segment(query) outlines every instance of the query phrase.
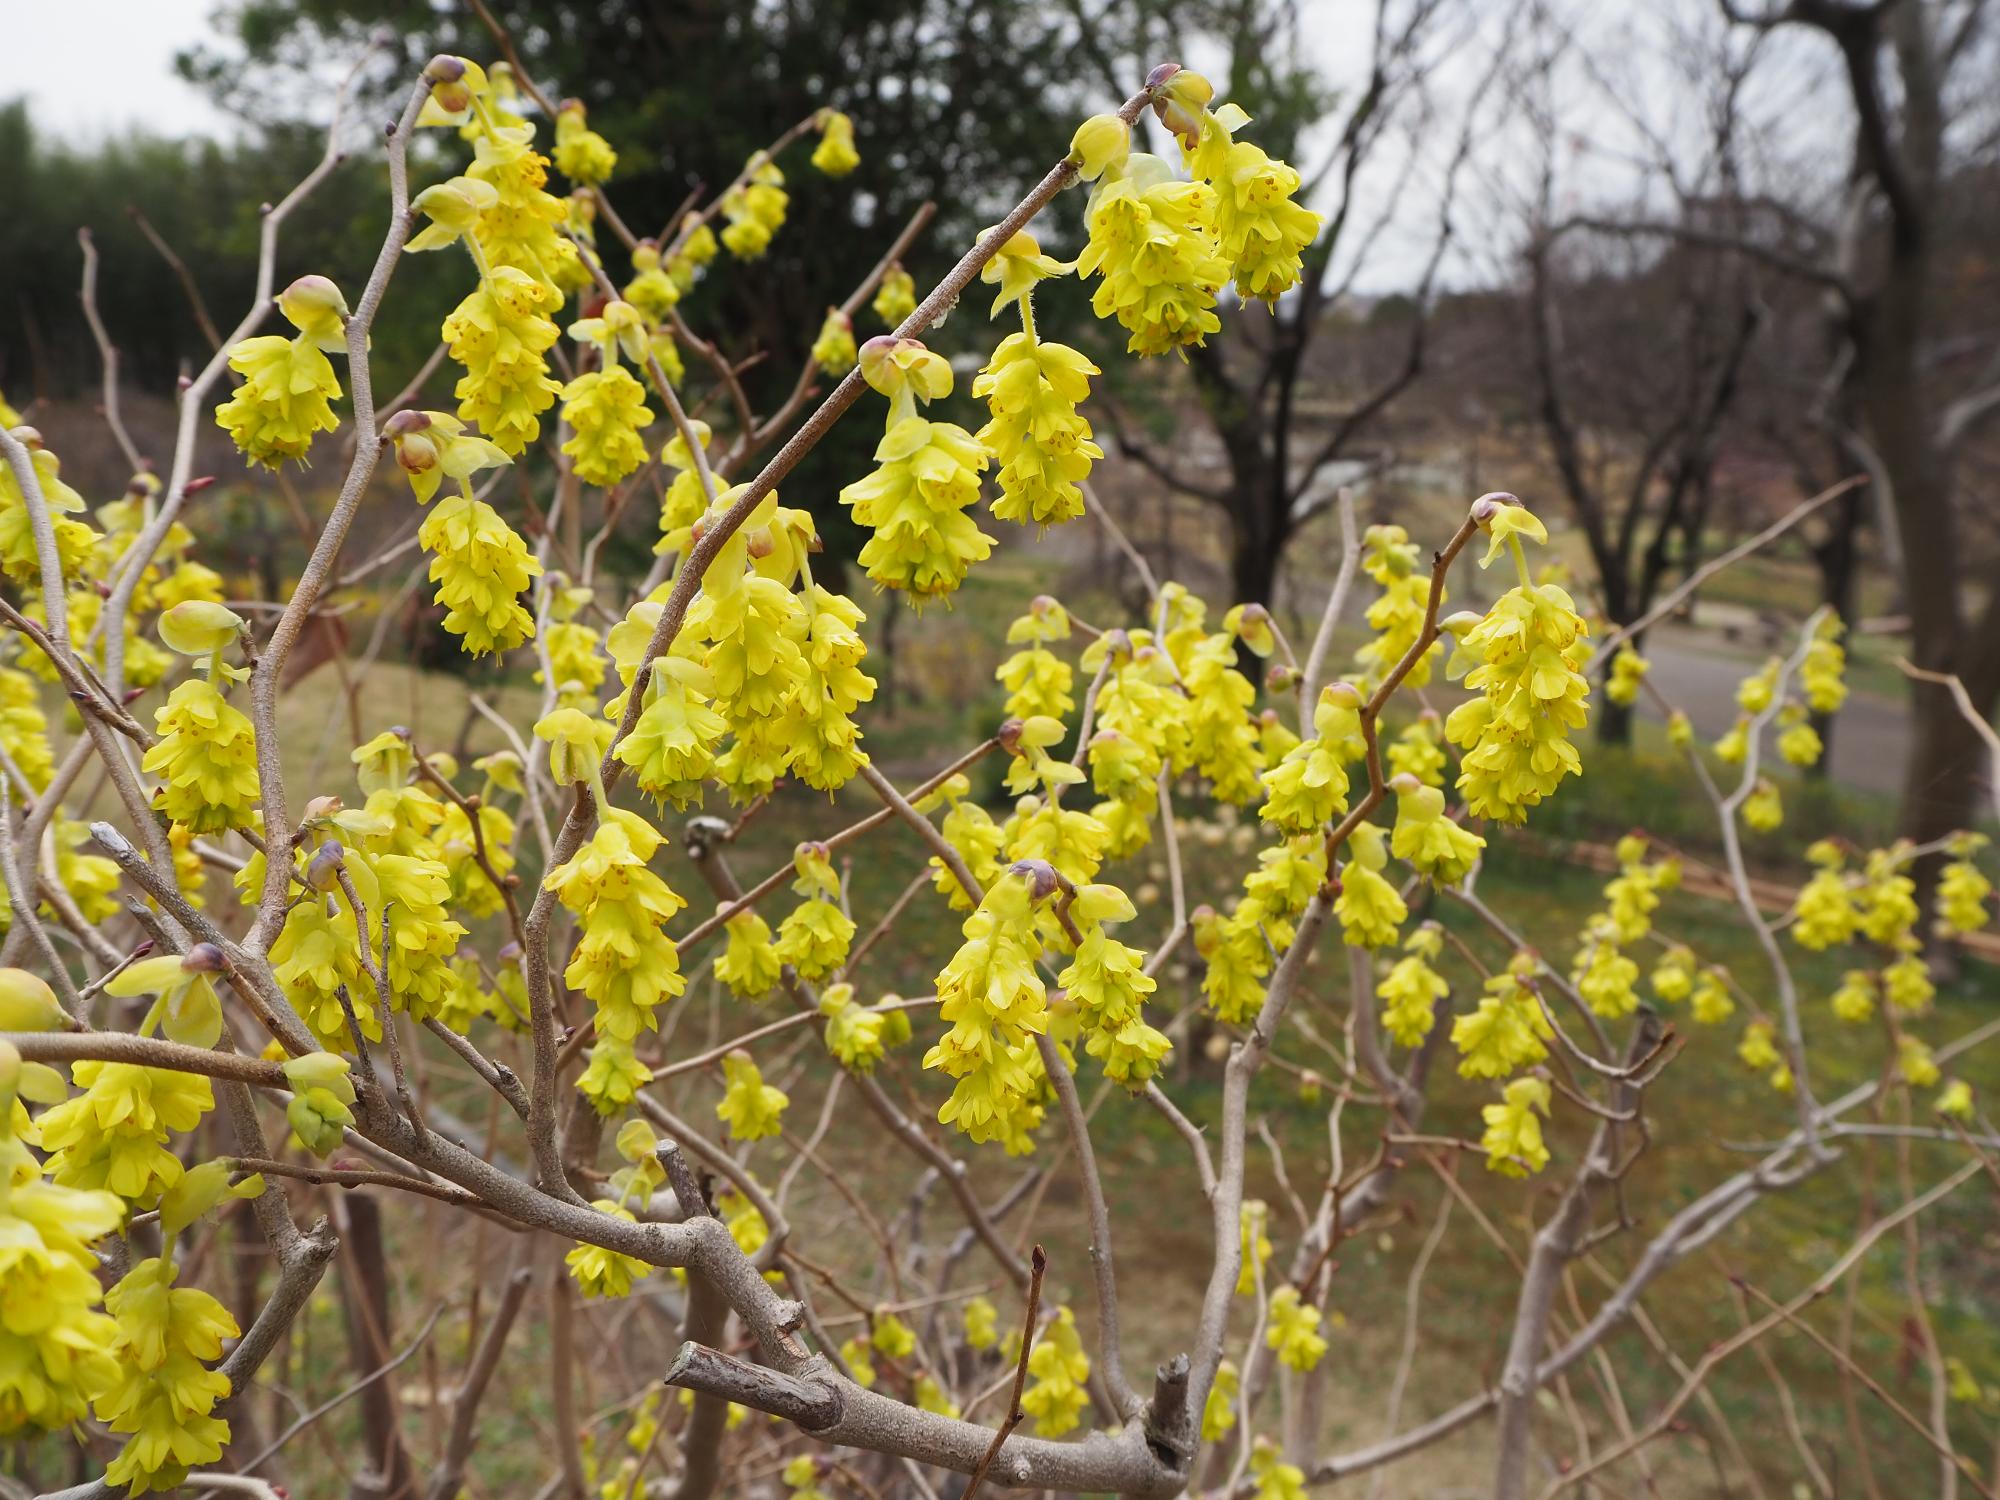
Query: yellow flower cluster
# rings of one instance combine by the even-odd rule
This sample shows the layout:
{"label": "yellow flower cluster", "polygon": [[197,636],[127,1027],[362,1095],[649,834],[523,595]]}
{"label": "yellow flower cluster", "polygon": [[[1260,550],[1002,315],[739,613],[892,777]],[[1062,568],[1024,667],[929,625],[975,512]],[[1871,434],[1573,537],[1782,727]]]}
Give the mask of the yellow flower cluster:
{"label": "yellow flower cluster", "polygon": [[1480,1145],[1486,1155],[1488,1170],[1519,1178],[1539,1172],[1550,1160],[1539,1117],[1548,1117],[1551,1101],[1551,1086],[1541,1078],[1527,1076],[1511,1080],[1504,1086],[1502,1102],[1484,1106],[1481,1113],[1486,1127]]}
{"label": "yellow flower cluster", "polygon": [[842,908],[839,876],[824,845],[808,843],[799,845],[794,854],[794,892],[804,898],[781,923],[775,948],[776,957],[808,981],[815,981],[835,972],[845,963],[855,930],[855,923]]}
{"label": "yellow flower cluster", "polygon": [[736,1048],[722,1059],[726,1090],[715,1112],[732,1139],[747,1142],[778,1134],[789,1099],[784,1091],[765,1083],[755,1061],[747,1051]]}
{"label": "yellow flower cluster", "polygon": [[643,314],[629,302],[612,301],[599,317],[582,319],[570,327],[570,335],[597,349],[601,368],[579,374],[562,388],[561,418],[573,431],[561,450],[572,459],[577,476],[587,485],[612,486],[638,469],[647,457],[642,432],[653,420],[641,382],[616,362],[621,348],[630,357],[643,362],[648,344]]}
{"label": "yellow flower cluster", "polygon": [[544,354],[558,340],[559,330],[548,314],[561,300],[554,287],[513,265],[491,266],[480,283],[444,321],[443,334],[450,356],[466,369],[456,386],[459,418],[480,428],[505,455],[517,456],[540,435],[539,415],[553,405],[563,386],[549,375]]}
{"label": "yellow flower cluster", "polygon": [[61,1100],[66,1090],[59,1074],[44,1065],[23,1063],[12,1046],[0,1042],[0,1284],[5,1286],[7,1313],[0,1326],[0,1438],[17,1439],[29,1429],[58,1430],[83,1420],[91,1398],[119,1379],[110,1350],[117,1333],[112,1319],[95,1310],[102,1298],[92,1244],[115,1232],[124,1218],[125,1206],[112,1191],[52,1184],[44,1174],[50,1169],[28,1148],[37,1138],[35,1125],[27,1125],[27,1141],[18,1132],[27,1119],[20,1099],[46,1104]]}
{"label": "yellow flower cluster", "polygon": [[110,1291],[104,1302],[118,1329],[110,1352],[118,1372],[115,1384],[95,1401],[97,1417],[128,1440],[106,1470],[106,1481],[133,1496],[180,1487],[192,1467],[217,1461],[229,1437],[229,1423],[213,1414],[215,1404],[230,1393],[230,1379],[203,1363],[220,1357],[223,1342],[241,1334],[236,1321],[216,1299],[198,1288],[176,1286],[177,1266],[164,1256],[138,1262]]}
{"label": "yellow flower cluster", "polygon": [[1009,691],[1003,709],[1008,717],[1026,719],[1040,714],[1061,719],[1073,709],[1073,673],[1070,665],[1048,649],[1049,643],[1069,639],[1071,632],[1069,614],[1058,601],[1047,595],[1037,595],[1030,603],[1029,611],[1011,622],[1006,635],[1007,645],[1024,647],[1002,661],[994,675]]}
{"label": "yellow flower cluster", "polygon": [[992,508],[999,519],[1046,526],[1082,516],[1085,504],[1079,487],[1103,453],[1076,407],[1089,394],[1089,378],[1102,372],[1076,349],[1038,339],[1031,299],[1036,282],[1068,269],[1041,253],[1037,241],[1023,230],[1008,240],[982,270],[982,279],[1000,287],[991,312],[995,317],[1010,303],[1018,308],[1022,330],[1004,339],[974,381],[972,394],[989,400],[990,419],[976,437],[998,460],[1001,495]]}
{"label": "yellow flower cluster", "polygon": [[926,1054],[922,1066],[938,1069],[956,1081],[951,1096],[938,1114],[941,1123],[954,1124],[975,1142],[1000,1141],[1012,1155],[1033,1150],[1032,1133],[1041,1120],[1039,1060],[1034,1039],[1048,1028],[1046,989],[1035,965],[1043,949],[1035,921],[1037,910],[1055,895],[1055,874],[1045,866],[1021,862],[996,878],[962,928],[964,942],[936,978],[941,1017],[950,1028]]}
{"label": "yellow flower cluster", "polygon": [[1378,982],[1376,992],[1381,1005],[1381,1022],[1385,1031],[1402,1047],[1416,1047],[1428,1036],[1435,1022],[1438,1002],[1450,992],[1448,983],[1433,967],[1442,950],[1442,934],[1437,922],[1424,922],[1403,941],[1403,955]]}
{"label": "yellow flower cluster", "polygon": [[578,99],[564,100],[558,111],[555,124],[554,161],[559,170],[573,182],[587,186],[599,185],[608,180],[617,165],[617,152],[601,134],[589,128],[585,106]]}
{"label": "yellow flower cluster", "polygon": [[[1365,532],[1360,566],[1382,590],[1365,615],[1372,634],[1354,654],[1362,689],[1370,691],[1381,684],[1419,640],[1427,613],[1431,587],[1429,573],[1419,566],[1420,552],[1401,525],[1371,525]],[[1421,688],[1430,682],[1433,661],[1443,648],[1441,642],[1433,641],[1402,681],[1411,688]],[[1441,606],[1447,596],[1441,588],[1438,601]]]}
{"label": "yellow flower cluster", "polygon": [[861,159],[855,146],[853,122],[849,116],[837,110],[825,109],[819,116],[820,139],[811,157],[811,164],[824,175],[837,178],[846,176],[859,166]]}
{"label": "yellow flower cluster", "polygon": [[760,151],[748,165],[742,181],[728,189],[719,205],[727,223],[721,234],[721,242],[737,259],[754,260],[763,257],[770,243],[785,221],[789,202],[782,171]]}
{"label": "yellow flower cluster", "polygon": [[1023,1391],[1020,1402],[1022,1411],[1034,1419],[1036,1435],[1046,1438],[1060,1437],[1075,1429],[1089,1397],[1086,1386],[1090,1372],[1090,1358],[1084,1353],[1071,1309],[1064,1306],[1029,1351],[1028,1372],[1033,1382]]}
{"label": "yellow flower cluster", "polygon": [[1456,1017],[1450,1039],[1461,1056],[1458,1070],[1463,1077],[1505,1077],[1526,1066],[1546,1060],[1554,1032],[1530,983],[1539,966],[1530,954],[1517,954],[1506,970],[1485,981],[1485,991],[1476,1010]]}
{"label": "yellow flower cluster", "polygon": [[[1161,118],[1180,136],[1188,168],[1214,190],[1212,220],[1218,248],[1232,267],[1238,297],[1273,302],[1301,279],[1301,253],[1318,237],[1321,217],[1294,201],[1302,183],[1297,170],[1235,135],[1251,118],[1233,103],[1208,111],[1212,88],[1201,76],[1183,70],[1165,82],[1166,101],[1160,106]],[[1191,136],[1186,127],[1191,113],[1198,128]]]}
{"label": "yellow flower cluster", "polygon": [[300,277],[278,299],[279,308],[300,332],[293,339],[271,334],[243,340],[232,349],[228,363],[245,381],[216,411],[216,419],[249,461],[276,469],[286,460],[303,461],[317,432],[334,430],[338,424],[329,402],[340,395],[340,386],[325,351],[345,352],[347,305],[337,287],[324,276]]}
{"label": "yellow flower cluster", "polygon": [[214,682],[191,677],[179,685],[154,715],[159,738],[143,757],[142,770],[162,780],[153,802],[172,822],[197,834],[209,834],[248,825],[258,794],[254,730],[249,718],[228,703]]}
{"label": "yellow flower cluster", "polygon": [[544,884],[579,920],[580,935],[563,979],[595,1004],[595,1029],[600,1040],[630,1044],[642,1030],[657,1030],[659,1005],[683,992],[686,981],[680,970],[677,947],[662,928],[686,903],[647,865],[666,839],[640,816],[622,809],[600,806],[600,826],[575,855],[548,875]]}
{"label": "yellow flower cluster", "polygon": [[980,478],[990,459],[980,441],[954,423],[929,421],[918,414],[918,404],[949,395],[954,381],[949,363],[916,340],[871,339],[861,351],[860,366],[869,384],[892,401],[884,435],[875,452],[876,471],[840,490],[840,501],[851,509],[855,523],[873,531],[858,559],[877,586],[905,591],[916,606],[955,591],[971,565],[988,557],[993,542],[965,512],[979,499]]}
{"label": "yellow flower cluster", "polygon": [[1103,924],[1130,920],[1137,913],[1130,899],[1116,887],[1099,884],[1079,888],[1069,911],[1083,938],[1070,963],[1057,977],[1086,1037],[1086,1051],[1103,1064],[1106,1076],[1127,1089],[1141,1089],[1157,1072],[1172,1044],[1167,1037],[1144,1020],[1143,1005],[1157,984],[1144,970],[1144,954],[1110,936]]}
{"label": "yellow flower cluster", "polygon": [[1527,809],[1551,794],[1566,776],[1581,774],[1581,758],[1568,736],[1586,723],[1588,683],[1581,671],[1587,627],[1568,594],[1554,584],[1535,584],[1529,576],[1520,536],[1546,541],[1544,525],[1523,507],[1487,496],[1477,503],[1476,515],[1492,540],[1481,566],[1489,565],[1503,549],[1511,552],[1520,580],[1481,617],[1455,616],[1446,623],[1460,642],[1446,671],[1479,695],[1453,710],[1445,723],[1446,738],[1465,749],[1457,784],[1472,814],[1505,822],[1523,822]]}

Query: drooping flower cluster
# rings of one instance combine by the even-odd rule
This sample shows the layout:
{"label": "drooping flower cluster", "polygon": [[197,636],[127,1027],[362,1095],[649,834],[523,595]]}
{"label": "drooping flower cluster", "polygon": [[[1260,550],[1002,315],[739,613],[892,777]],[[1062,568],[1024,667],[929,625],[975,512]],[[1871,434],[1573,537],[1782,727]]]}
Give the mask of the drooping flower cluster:
{"label": "drooping flower cluster", "polygon": [[649,345],[642,313],[629,302],[611,301],[598,317],[581,319],[570,327],[570,335],[597,351],[600,368],[579,374],[561,389],[561,418],[573,431],[561,450],[572,458],[576,474],[586,484],[607,486],[618,483],[639,468],[647,456],[642,432],[653,420],[641,382],[617,362],[619,353],[643,363]]}
{"label": "drooping flower cluster", "polygon": [[998,519],[1046,526],[1080,517],[1085,507],[1080,487],[1103,450],[1092,440],[1091,424],[1076,411],[1089,392],[1089,378],[1102,372],[1077,350],[1038,338],[1031,302],[1036,282],[1068,269],[1040,252],[1037,241],[1023,230],[1004,243],[982,271],[982,279],[1000,287],[990,314],[996,318],[1009,303],[1017,307],[1022,330],[1004,339],[974,381],[971,394],[988,400],[991,417],[976,437],[996,458],[1001,495],[992,508]]}
{"label": "drooping flower cluster", "polygon": [[1562,588],[1531,581],[1519,538],[1546,541],[1544,525],[1523,507],[1487,497],[1476,503],[1480,524],[1492,539],[1481,566],[1490,565],[1504,549],[1512,555],[1520,581],[1481,617],[1455,616],[1445,624],[1459,639],[1447,675],[1465,675],[1466,686],[1480,695],[1453,710],[1445,723],[1446,738],[1465,749],[1457,784],[1473,814],[1506,822],[1523,822],[1527,809],[1551,794],[1565,777],[1581,773],[1581,757],[1568,736],[1586,723],[1588,683],[1582,672],[1587,626]]}
{"label": "drooping flower cluster", "polygon": [[873,531],[858,559],[877,586],[906,592],[915,606],[955,591],[971,565],[989,556],[993,542],[966,512],[979,498],[980,478],[990,459],[979,440],[954,423],[929,421],[918,413],[918,405],[949,395],[954,381],[949,363],[916,340],[870,339],[859,356],[863,376],[891,402],[883,439],[875,451],[876,471],[842,489],[839,499],[851,509],[855,522]]}
{"label": "drooping flower cluster", "polygon": [[639,815],[601,805],[599,828],[573,857],[548,875],[545,884],[579,919],[580,936],[563,978],[595,1004],[595,1030],[600,1041],[629,1046],[641,1033],[659,1028],[658,1007],[685,989],[676,946],[662,928],[685,904],[647,864],[666,840]]}
{"label": "drooping flower cluster", "polygon": [[222,650],[239,637],[246,623],[225,606],[188,600],[160,616],[161,637],[177,651],[199,658],[208,675],[191,677],[181,683],[154,715],[159,738],[143,757],[142,770],[161,779],[153,804],[173,823],[195,834],[210,834],[249,824],[258,789],[254,728],[247,716],[227,702],[220,684],[232,671],[221,664]]}
{"label": "drooping flower cluster", "polygon": [[1039,908],[1055,896],[1055,875],[1047,867],[1022,862],[997,877],[962,928],[964,942],[937,977],[940,1016],[950,1028],[925,1055],[923,1067],[938,1069],[956,1081],[951,1096],[938,1113],[941,1123],[952,1124],[976,1142],[1000,1141],[1012,1155],[1033,1150],[1032,1133],[1041,1120],[1039,1065],[1034,1038],[1047,1030],[1047,992],[1035,965],[1043,949],[1035,919]]}
{"label": "drooping flower cluster", "polygon": [[720,236],[723,245],[739,260],[761,259],[785,221],[789,203],[783,171],[761,151],[747,165],[742,179],[724,194],[720,206],[727,223]]}
{"label": "drooping flower cluster", "polygon": [[1060,1308],[1041,1338],[1029,1349],[1028,1372],[1033,1382],[1021,1393],[1021,1410],[1034,1419],[1036,1435],[1046,1438],[1061,1437],[1074,1429],[1089,1398],[1086,1386],[1090,1373],[1090,1360],[1084,1352],[1071,1310],[1067,1306]]}
{"label": "drooping flower cluster", "polygon": [[216,419],[250,462],[277,469],[287,460],[304,461],[315,434],[338,427],[329,402],[342,393],[326,351],[345,352],[348,309],[339,289],[324,276],[304,276],[278,297],[278,308],[299,331],[293,339],[271,334],[243,340],[232,349],[228,363],[245,381],[216,411]]}

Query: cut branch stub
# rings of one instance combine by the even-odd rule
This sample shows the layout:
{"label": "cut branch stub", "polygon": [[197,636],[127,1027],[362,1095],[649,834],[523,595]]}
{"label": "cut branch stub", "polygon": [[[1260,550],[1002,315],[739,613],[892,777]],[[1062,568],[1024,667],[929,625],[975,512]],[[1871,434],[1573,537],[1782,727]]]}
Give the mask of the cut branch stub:
{"label": "cut branch stub", "polygon": [[807,1432],[823,1432],[839,1422],[843,1413],[840,1391],[825,1379],[795,1378],[767,1367],[749,1364],[694,1341],[684,1343],[664,1376],[664,1383],[719,1397],[788,1420]]}

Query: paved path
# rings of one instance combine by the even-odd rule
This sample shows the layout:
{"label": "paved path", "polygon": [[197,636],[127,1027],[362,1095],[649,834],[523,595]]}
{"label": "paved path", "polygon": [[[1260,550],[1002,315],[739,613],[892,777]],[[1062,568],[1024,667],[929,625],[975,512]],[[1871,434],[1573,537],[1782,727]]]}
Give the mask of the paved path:
{"label": "paved path", "polygon": [[[1734,700],[1736,685],[1758,665],[1756,660],[1720,651],[1700,632],[1671,627],[1650,631],[1644,652],[1651,663],[1649,677],[1669,700],[1686,712],[1704,738],[1711,741],[1729,729],[1739,712]],[[1906,706],[1899,701],[1855,690],[1836,716],[1829,770],[1835,780],[1870,792],[1900,793],[1912,736]],[[1664,717],[1642,696],[1640,713],[1656,722]]]}

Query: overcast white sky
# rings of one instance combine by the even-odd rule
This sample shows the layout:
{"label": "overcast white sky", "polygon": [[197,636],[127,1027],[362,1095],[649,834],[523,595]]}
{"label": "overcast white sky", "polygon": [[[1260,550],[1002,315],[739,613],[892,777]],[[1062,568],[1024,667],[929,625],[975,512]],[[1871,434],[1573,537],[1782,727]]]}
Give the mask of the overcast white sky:
{"label": "overcast white sky", "polygon": [[0,49],[0,100],[26,96],[38,126],[75,143],[118,134],[137,124],[167,135],[212,134],[228,129],[230,120],[210,105],[202,91],[181,81],[172,69],[175,51],[211,33],[209,18],[217,0],[0,0],[0,27],[7,41]]}

